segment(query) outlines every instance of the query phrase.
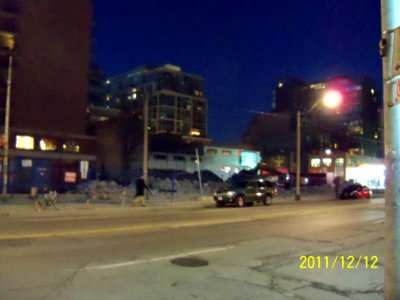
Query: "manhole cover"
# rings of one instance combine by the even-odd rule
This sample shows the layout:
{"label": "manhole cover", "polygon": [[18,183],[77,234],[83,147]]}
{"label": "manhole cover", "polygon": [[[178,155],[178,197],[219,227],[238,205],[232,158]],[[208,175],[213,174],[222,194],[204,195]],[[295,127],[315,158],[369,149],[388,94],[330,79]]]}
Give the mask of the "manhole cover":
{"label": "manhole cover", "polygon": [[199,267],[206,266],[209,264],[208,261],[205,260],[200,258],[192,257],[181,257],[179,258],[173,259],[172,258],[171,263],[181,266],[188,267]]}

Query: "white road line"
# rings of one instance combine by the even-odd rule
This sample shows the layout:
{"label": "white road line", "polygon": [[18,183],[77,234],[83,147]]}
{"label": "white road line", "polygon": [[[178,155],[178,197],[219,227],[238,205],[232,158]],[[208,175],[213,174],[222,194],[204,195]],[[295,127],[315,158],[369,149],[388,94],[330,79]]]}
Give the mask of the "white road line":
{"label": "white road line", "polygon": [[148,263],[158,262],[162,261],[171,260],[177,258],[196,255],[222,251],[234,248],[234,246],[229,246],[212,248],[193,251],[169,256],[165,256],[148,259],[142,260],[130,261],[118,263],[103,265],[88,267],[83,268],[82,270],[90,271],[95,270],[113,269],[118,268],[141,264]]}

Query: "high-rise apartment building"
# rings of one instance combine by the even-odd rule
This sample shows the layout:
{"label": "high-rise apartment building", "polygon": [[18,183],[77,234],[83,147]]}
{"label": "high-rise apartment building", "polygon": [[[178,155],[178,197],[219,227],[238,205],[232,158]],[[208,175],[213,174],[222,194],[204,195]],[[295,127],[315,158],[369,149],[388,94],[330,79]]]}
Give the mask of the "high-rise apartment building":
{"label": "high-rise apartment building", "polygon": [[330,90],[338,91],[342,96],[342,104],[336,109],[332,110],[325,108],[322,104],[316,106],[310,113],[305,121],[312,127],[321,128],[321,134],[330,136],[330,141],[331,147],[340,149],[344,151],[352,151],[361,154],[377,155],[381,154],[382,149],[381,145],[382,131],[379,125],[379,109],[381,106],[381,100],[378,92],[371,81],[367,79],[357,80],[347,77],[339,77],[309,84],[294,79],[284,80],[278,83],[274,91],[273,110],[275,113],[286,112],[294,113],[299,110],[305,113],[316,103],[321,100],[326,92]]}
{"label": "high-rise apartment building", "polygon": [[[80,170],[86,169],[89,162],[95,159],[94,153],[95,139],[86,134],[89,65],[91,52],[92,4],[90,0],[71,1],[67,0],[0,0],[0,119],[1,125],[5,124],[6,82],[9,66],[12,74],[11,85],[9,135],[10,162],[9,167],[11,190],[25,190],[31,185],[61,186],[65,183],[76,181],[85,176]],[[10,66],[10,55],[14,59]]]}
{"label": "high-rise apartment building", "polygon": [[124,112],[134,112],[138,114],[142,114],[143,108],[143,100],[148,98],[149,126],[150,134],[156,135],[169,134],[179,136],[185,141],[191,142],[191,141],[203,143],[209,141],[207,138],[207,101],[204,96],[203,82],[203,78],[199,76],[183,72],[180,67],[166,64],[161,66],[139,68],[130,72],[115,76],[106,80],[107,93],[104,105],[110,108],[117,108]]}

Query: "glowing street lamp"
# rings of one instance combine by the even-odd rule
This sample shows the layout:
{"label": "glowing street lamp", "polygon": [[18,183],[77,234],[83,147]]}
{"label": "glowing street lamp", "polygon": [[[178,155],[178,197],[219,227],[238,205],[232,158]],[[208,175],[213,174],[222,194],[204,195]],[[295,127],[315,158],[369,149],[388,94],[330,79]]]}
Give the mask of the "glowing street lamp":
{"label": "glowing street lamp", "polygon": [[[298,109],[297,114],[297,125],[296,148],[296,185],[295,200],[299,201],[301,199],[300,192],[300,174],[301,166],[300,161],[301,163],[301,125],[302,121],[301,113]],[[339,91],[333,90],[329,90],[324,93],[323,97],[316,101],[310,109],[304,114],[303,119],[305,119],[312,110],[322,101],[325,106],[330,109],[338,108],[342,102],[343,96]]]}

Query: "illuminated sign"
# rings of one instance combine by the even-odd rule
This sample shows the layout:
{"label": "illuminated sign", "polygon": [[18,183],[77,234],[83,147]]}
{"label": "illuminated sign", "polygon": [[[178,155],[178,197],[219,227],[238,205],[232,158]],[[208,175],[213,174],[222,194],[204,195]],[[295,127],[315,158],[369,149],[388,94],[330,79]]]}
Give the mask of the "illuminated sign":
{"label": "illuminated sign", "polygon": [[77,173],[75,172],[65,172],[64,177],[64,182],[69,183],[75,183],[77,179]]}
{"label": "illuminated sign", "polygon": [[243,151],[241,152],[240,161],[240,166],[243,167],[252,169],[256,167],[259,161],[259,159],[257,153],[258,152],[247,151]]}

